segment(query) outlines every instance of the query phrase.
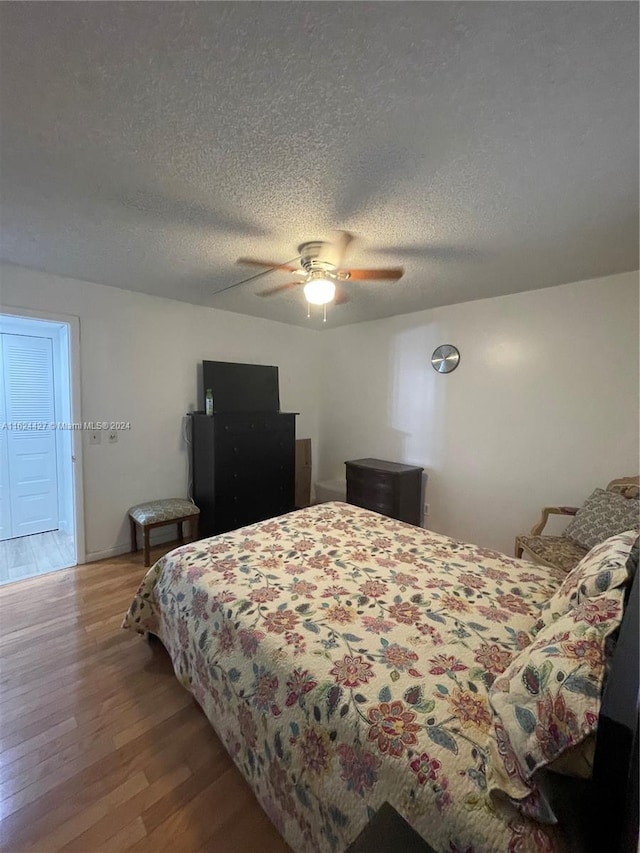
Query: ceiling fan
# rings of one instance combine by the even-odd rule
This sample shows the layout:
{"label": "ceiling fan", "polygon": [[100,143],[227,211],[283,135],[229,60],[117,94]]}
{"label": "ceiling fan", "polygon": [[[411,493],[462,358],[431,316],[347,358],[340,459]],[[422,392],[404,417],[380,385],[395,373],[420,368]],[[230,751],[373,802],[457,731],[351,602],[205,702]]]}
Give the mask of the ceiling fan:
{"label": "ceiling fan", "polygon": [[[311,241],[302,243],[298,248],[298,255],[290,261],[280,263],[241,257],[236,263],[267,268],[261,275],[278,270],[287,271],[299,277],[295,280],[261,291],[257,295],[267,297],[302,286],[308,304],[324,306],[326,320],[326,306],[330,303],[341,304],[350,300],[342,284],[350,280],[357,281],[389,280],[396,281],[402,277],[404,271],[402,267],[383,269],[364,269],[348,268],[343,265],[345,254],[354,237],[349,232],[339,231],[336,241]],[[297,260],[300,264],[300,269],[294,265]]]}

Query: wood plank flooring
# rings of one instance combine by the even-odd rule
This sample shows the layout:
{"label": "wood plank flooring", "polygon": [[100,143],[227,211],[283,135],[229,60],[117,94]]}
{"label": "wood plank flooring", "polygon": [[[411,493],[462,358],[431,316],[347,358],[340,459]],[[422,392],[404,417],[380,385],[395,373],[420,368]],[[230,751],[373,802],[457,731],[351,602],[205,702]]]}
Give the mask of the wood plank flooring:
{"label": "wood plank flooring", "polygon": [[[140,553],[97,562],[2,586],[0,592],[0,850],[10,853],[161,853],[291,853],[260,807],[197,704],[175,679],[168,655],[159,641],[148,642],[120,628],[121,621],[145,571]],[[175,546],[175,542],[151,550],[153,559]]]}
{"label": "wood plank flooring", "polygon": [[0,584],[31,577],[72,566],[76,563],[73,537],[59,530],[0,541]]}

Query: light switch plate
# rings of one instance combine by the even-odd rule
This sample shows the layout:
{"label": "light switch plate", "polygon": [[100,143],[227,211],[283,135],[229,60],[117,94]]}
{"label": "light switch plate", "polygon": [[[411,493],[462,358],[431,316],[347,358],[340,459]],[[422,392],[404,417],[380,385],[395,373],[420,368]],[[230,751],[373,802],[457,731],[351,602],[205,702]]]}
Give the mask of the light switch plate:
{"label": "light switch plate", "polygon": [[107,439],[108,443],[112,444],[117,442],[118,440],[118,432],[114,430],[110,430],[112,431],[109,431]]}
{"label": "light switch plate", "polygon": [[89,432],[88,444],[92,445],[96,445],[101,443],[101,431],[96,430]]}

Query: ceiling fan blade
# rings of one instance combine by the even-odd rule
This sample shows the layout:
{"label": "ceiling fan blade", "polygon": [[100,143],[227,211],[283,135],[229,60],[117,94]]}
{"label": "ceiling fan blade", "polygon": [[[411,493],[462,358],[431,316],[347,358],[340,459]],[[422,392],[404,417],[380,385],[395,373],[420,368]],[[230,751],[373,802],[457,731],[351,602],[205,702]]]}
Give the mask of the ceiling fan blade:
{"label": "ceiling fan blade", "polygon": [[298,271],[296,267],[286,263],[285,264],[248,258],[239,258],[236,263],[246,265],[264,267],[275,270],[284,270],[292,272]]}
{"label": "ceiling fan blade", "polygon": [[284,291],[292,289],[296,287],[301,284],[306,283],[303,281],[294,281],[286,284],[281,285],[262,291],[257,292],[256,295],[263,297],[271,296]]}
{"label": "ceiling fan blade", "polygon": [[397,280],[401,278],[404,272],[404,268],[390,268],[388,269],[349,269],[343,271],[349,274],[350,280],[358,281],[377,280]]}

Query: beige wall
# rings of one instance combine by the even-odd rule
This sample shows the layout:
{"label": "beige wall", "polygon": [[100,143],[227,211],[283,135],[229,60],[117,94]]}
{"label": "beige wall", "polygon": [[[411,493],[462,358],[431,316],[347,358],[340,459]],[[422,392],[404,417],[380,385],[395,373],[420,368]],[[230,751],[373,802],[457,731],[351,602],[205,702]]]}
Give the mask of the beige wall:
{"label": "beige wall", "polygon": [[281,409],[300,412],[297,427],[298,437],[311,437],[316,457],[318,446],[317,344],[321,335],[309,330],[123,290],[59,277],[5,264],[0,269],[0,305],[79,316],[81,348],[82,419],[86,421],[131,421],[131,430],[119,434],[118,444],[89,445],[85,434],[83,444],[83,471],[87,559],[128,550],[127,508],[135,503],[159,497],[185,496],[187,486],[187,450],[181,433],[185,412],[203,406],[197,399],[196,370],[203,358],[279,365]]}
{"label": "beige wall", "polygon": [[[423,465],[430,475],[426,498],[430,506],[427,527],[459,538],[512,552],[514,534],[530,529],[544,504],[579,504],[596,487],[615,477],[638,473],[638,273],[632,273],[436,309],[328,331],[321,334],[323,377],[321,417],[321,478],[343,476],[345,459],[373,456]],[[454,343],[461,351],[461,362],[454,374],[438,375],[430,365],[431,352],[441,343]]]}

